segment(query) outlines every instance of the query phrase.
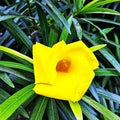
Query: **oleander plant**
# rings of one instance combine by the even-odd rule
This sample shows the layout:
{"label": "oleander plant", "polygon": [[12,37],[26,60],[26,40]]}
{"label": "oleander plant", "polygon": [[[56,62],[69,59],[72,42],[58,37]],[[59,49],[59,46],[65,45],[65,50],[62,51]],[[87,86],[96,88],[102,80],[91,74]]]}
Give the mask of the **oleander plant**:
{"label": "oleander plant", "polygon": [[120,32],[120,0],[1,0],[0,3],[0,73],[0,120],[120,120]]}

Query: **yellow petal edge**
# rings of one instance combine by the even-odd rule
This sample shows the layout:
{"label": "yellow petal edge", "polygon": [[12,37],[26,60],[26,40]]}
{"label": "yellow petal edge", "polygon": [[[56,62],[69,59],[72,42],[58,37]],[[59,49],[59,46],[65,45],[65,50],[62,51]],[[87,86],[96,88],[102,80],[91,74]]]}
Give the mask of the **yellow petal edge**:
{"label": "yellow petal edge", "polygon": [[39,43],[36,43],[33,47],[33,63],[34,67],[35,85],[34,90],[36,94],[42,95],[44,96],[62,100],[67,100],[75,102],[75,101],[79,101],[85,93],[89,87],[95,75],[94,73],[94,69],[98,68],[99,63],[92,51],[81,41],[78,41],[73,43],[67,44],[63,41],[61,41],[57,43],[51,48],[46,46]]}

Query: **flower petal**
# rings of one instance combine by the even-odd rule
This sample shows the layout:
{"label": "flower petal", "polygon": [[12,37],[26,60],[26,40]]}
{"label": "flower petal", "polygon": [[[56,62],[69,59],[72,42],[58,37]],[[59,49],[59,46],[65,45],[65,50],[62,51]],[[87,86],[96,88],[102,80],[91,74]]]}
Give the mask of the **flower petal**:
{"label": "flower petal", "polygon": [[98,61],[93,53],[82,41],[78,41],[70,44],[65,45],[65,43],[66,42],[62,41],[60,43],[59,41],[59,46],[58,48],[58,44],[55,44],[53,47],[53,48],[57,53],[55,54],[58,54],[60,58],[64,58],[66,56],[70,54],[71,55],[78,55],[83,56],[89,61],[90,65],[91,66],[93,70],[99,67],[97,66],[99,65]]}
{"label": "flower petal", "polygon": [[[56,63],[54,62],[54,58],[55,56],[52,57],[52,60],[51,58],[52,54],[52,52],[51,48],[50,48],[39,43],[35,43],[37,44],[33,45],[33,57],[34,69],[35,81],[35,85],[36,83],[40,83],[53,84],[51,83],[55,80],[56,74],[56,69],[55,71]],[[49,61],[50,61],[50,60],[51,59],[51,64]]]}
{"label": "flower petal", "polygon": [[85,93],[90,85],[91,82],[94,76],[94,73],[90,66],[87,64],[89,64],[87,60],[83,59],[82,61],[85,61],[80,63],[79,62],[78,60],[73,61],[76,63],[74,63],[74,67],[75,67],[73,71],[69,73],[58,73],[57,78],[56,76],[56,81],[55,83],[51,85],[43,84],[36,84],[35,88],[34,89],[36,93],[41,95],[54,98],[58,99],[74,101],[74,102],[80,100],[81,98]]}
{"label": "flower petal", "polygon": [[56,43],[52,48],[50,48],[39,43],[35,43],[37,44],[33,46],[33,58],[34,68],[35,80],[35,84],[34,91],[38,94],[45,96],[63,100],[76,101],[80,100],[81,98],[85,93],[89,87],[95,74],[93,70],[97,68],[98,68],[98,62],[95,56],[89,48],[81,41],[76,42],[69,44],[67,44],[63,41]]}

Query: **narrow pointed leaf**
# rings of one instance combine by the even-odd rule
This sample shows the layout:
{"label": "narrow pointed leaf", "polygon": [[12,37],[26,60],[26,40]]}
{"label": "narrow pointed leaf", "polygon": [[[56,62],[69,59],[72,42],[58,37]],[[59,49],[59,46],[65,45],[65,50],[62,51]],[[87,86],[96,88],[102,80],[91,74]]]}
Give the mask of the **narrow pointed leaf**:
{"label": "narrow pointed leaf", "polygon": [[77,19],[73,18],[73,24],[75,28],[77,35],[80,41],[82,38],[82,30],[81,26],[78,21]]}
{"label": "narrow pointed leaf", "polygon": [[62,14],[56,7],[50,0],[45,0],[48,5],[58,17],[64,25],[68,31],[70,33],[71,33],[70,30],[69,24],[68,23],[65,18]]}
{"label": "narrow pointed leaf", "polygon": [[57,42],[58,38],[58,34],[54,29],[50,29],[49,38],[49,47],[51,47]]}
{"label": "narrow pointed leaf", "polygon": [[0,104],[7,99],[10,95],[10,94],[1,88],[0,89]]}
{"label": "narrow pointed leaf", "polygon": [[[67,41],[67,39],[69,35],[69,33],[67,29],[65,28],[67,27],[64,27],[60,36],[59,41],[60,41],[62,40]],[[71,28],[72,22],[73,15],[71,15],[68,20],[68,23]]]}
{"label": "narrow pointed leaf", "polygon": [[4,66],[10,68],[14,68],[23,70],[33,73],[33,69],[30,67],[26,65],[20,63],[8,61],[0,61],[0,66]]}
{"label": "narrow pointed leaf", "polygon": [[[107,19],[103,18],[105,19],[97,18],[84,18],[87,20],[95,22],[101,22],[111,24],[120,26],[120,23],[119,22]],[[81,17],[81,19],[82,19],[82,18]]]}
{"label": "narrow pointed leaf", "polygon": [[62,113],[63,111],[66,116],[68,120],[74,120],[75,119],[75,115],[74,117],[73,113],[65,103],[64,105],[64,102],[57,100],[57,102],[62,111]]}
{"label": "narrow pointed leaf", "polygon": [[32,50],[32,46],[33,44],[29,38],[27,36],[17,24],[11,20],[6,20],[5,22],[1,22],[1,23],[11,34],[17,41],[18,39],[25,44],[27,48],[31,51]]}
{"label": "narrow pointed leaf", "polygon": [[29,82],[34,81],[24,75],[20,72],[7,67],[1,66],[0,67],[0,71],[13,74],[14,75],[25,80]]}
{"label": "narrow pointed leaf", "polygon": [[14,84],[13,83],[9,77],[6,73],[1,73],[0,76],[1,81],[2,80],[11,87],[14,88],[15,88]]}
{"label": "narrow pointed leaf", "polygon": [[94,52],[106,46],[106,44],[100,44],[102,45],[98,45],[88,48],[93,52]]}
{"label": "narrow pointed leaf", "polygon": [[117,70],[110,68],[98,68],[100,69],[96,69],[95,72],[96,76],[120,76],[120,74]]}
{"label": "narrow pointed leaf", "polygon": [[[94,0],[90,2],[87,3],[89,4],[87,4],[83,7],[81,11],[83,11],[87,9],[91,8],[91,6],[95,4],[95,3],[99,1],[100,0]],[[80,11],[79,10],[79,12],[80,12]]]}
{"label": "narrow pointed leaf", "polygon": [[103,1],[99,0],[99,1],[92,5],[91,7],[98,7],[103,5],[108,4],[115,2],[119,2],[120,0],[111,0],[113,1],[109,0],[105,0]]}
{"label": "narrow pointed leaf", "polygon": [[36,104],[34,109],[30,118],[30,120],[42,120],[43,114],[44,116],[45,109],[47,105],[48,101],[48,98],[46,97],[40,96],[37,103]]}
{"label": "narrow pointed leaf", "polygon": [[14,50],[13,49],[2,46],[0,46],[0,50],[6,53],[8,53],[12,55],[16,56],[25,60],[29,62],[29,63],[33,63],[32,59],[25,55],[21,54],[21,53]]}
{"label": "narrow pointed leaf", "polygon": [[46,17],[44,12],[41,7],[37,4],[36,5],[39,18],[40,26],[41,26],[41,30],[42,34],[43,42],[45,45],[48,45],[48,37],[49,29]]}
{"label": "narrow pointed leaf", "polygon": [[10,116],[11,115],[12,115],[14,111],[28,99],[34,94],[34,91],[32,90],[34,86],[34,84],[30,84],[32,85],[29,85],[22,89],[17,92],[11,96],[0,105],[0,118],[1,120],[5,120],[9,118]]}
{"label": "narrow pointed leaf", "polygon": [[96,89],[96,86],[93,81],[89,88],[89,90],[94,98],[99,102],[100,102],[99,96]]}
{"label": "narrow pointed leaf", "polygon": [[80,103],[82,110],[83,114],[90,120],[100,120],[98,119],[96,114],[93,113],[95,112],[90,111],[89,107],[88,109],[89,106],[82,101]]}
{"label": "narrow pointed leaf", "polygon": [[15,15],[3,15],[5,16],[0,16],[0,22],[3,21],[14,18],[18,17],[21,18],[25,16]]}
{"label": "narrow pointed leaf", "polygon": [[97,89],[97,91],[100,96],[105,98],[106,99],[111,100],[115,102],[120,104],[120,96],[114,93],[107,91],[106,91],[102,89]]}
{"label": "narrow pointed leaf", "polygon": [[77,120],[83,120],[82,111],[79,103],[77,102],[73,102],[69,101],[70,106]]}
{"label": "narrow pointed leaf", "polygon": [[100,51],[107,60],[114,66],[119,73],[120,73],[120,64],[119,63],[114,56],[113,56],[106,50],[105,49],[105,48],[101,49],[100,50]]}
{"label": "narrow pointed leaf", "polygon": [[100,33],[104,36],[105,40],[108,41],[108,39],[106,35],[101,28],[94,24],[93,22],[89,21],[88,20],[83,18],[82,20],[86,22],[87,22],[93,26],[97,29],[98,29]]}
{"label": "narrow pointed leaf", "polygon": [[80,11],[84,4],[85,0],[75,0],[75,3],[74,3],[76,7],[77,12]]}
{"label": "narrow pointed leaf", "polygon": [[[111,52],[109,52],[104,48],[99,50],[102,55],[113,65],[116,70],[120,73],[120,64],[119,63],[114,56],[109,53]],[[94,45],[100,44],[98,43],[96,43],[98,42],[92,39],[91,38],[89,34],[87,33],[83,33],[83,35],[88,41]]]}
{"label": "narrow pointed leaf", "polygon": [[[1,88],[0,89],[0,103],[1,103],[6,100],[6,99],[10,97],[10,94],[5,91]],[[20,114],[27,118],[29,118],[29,116],[25,109],[21,106],[16,110],[16,113],[17,115]],[[14,119],[15,117],[16,116],[12,116],[15,114],[11,114],[13,115],[9,118],[13,117]]]}
{"label": "narrow pointed leaf", "polygon": [[107,8],[93,8],[91,9],[90,7],[89,9],[81,10],[81,12],[79,13],[84,14],[92,14],[90,13],[94,14],[93,13],[105,14],[116,15],[120,15],[120,12]]}
{"label": "narrow pointed leaf", "polygon": [[52,13],[52,10],[48,9],[50,8],[37,1],[36,2],[37,4],[47,11],[47,12],[54,20],[61,29],[63,28],[63,24],[62,23],[58,17],[53,11]]}
{"label": "narrow pointed leaf", "polygon": [[82,98],[82,100],[91,106],[102,114],[107,118],[110,120],[112,119],[113,120],[120,120],[120,117],[116,115],[108,109],[99,103],[95,101],[89,97],[84,95]]}
{"label": "narrow pointed leaf", "polygon": [[56,101],[53,99],[49,99],[48,108],[48,119],[51,120],[59,120],[59,117],[57,107]]}
{"label": "narrow pointed leaf", "polygon": [[[29,115],[25,109],[21,106],[20,106],[17,111],[17,112],[26,118],[29,118]],[[13,113],[13,115],[14,115],[14,114]]]}
{"label": "narrow pointed leaf", "polygon": [[[120,63],[120,48],[118,47],[116,47],[116,52],[117,54],[118,60]],[[115,43],[119,45],[120,43],[120,41],[117,35],[118,34],[114,34]]]}

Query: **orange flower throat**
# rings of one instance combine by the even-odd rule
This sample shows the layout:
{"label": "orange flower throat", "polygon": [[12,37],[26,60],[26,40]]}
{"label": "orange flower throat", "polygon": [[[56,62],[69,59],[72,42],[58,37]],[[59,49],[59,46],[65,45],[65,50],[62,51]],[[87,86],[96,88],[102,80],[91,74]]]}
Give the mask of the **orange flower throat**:
{"label": "orange flower throat", "polygon": [[56,68],[56,71],[59,72],[66,72],[64,73],[68,72],[71,65],[71,61],[66,59],[61,59],[63,60],[58,61]]}

